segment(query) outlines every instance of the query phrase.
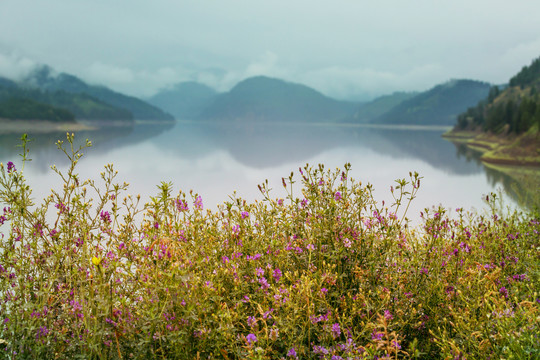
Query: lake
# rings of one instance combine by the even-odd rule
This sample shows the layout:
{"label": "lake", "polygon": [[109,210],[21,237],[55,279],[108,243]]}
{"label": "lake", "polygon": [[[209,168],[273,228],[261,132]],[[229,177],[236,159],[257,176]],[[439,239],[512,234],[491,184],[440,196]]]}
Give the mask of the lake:
{"label": "lake", "polygon": [[[280,178],[289,176],[292,170],[299,181],[298,168],[308,164],[316,166],[321,162],[328,169],[342,168],[347,161],[353,166],[349,176],[365,184],[370,183],[374,186],[376,199],[388,203],[392,200],[389,189],[397,178],[407,178],[410,171],[419,173],[423,178],[418,196],[414,201],[408,216],[414,219],[425,208],[441,205],[447,208],[483,209],[485,195],[500,188],[509,188],[510,180],[505,175],[486,168],[475,155],[441,138],[444,128],[394,128],[351,126],[291,124],[226,124],[183,122],[179,121],[173,125],[138,125],[131,127],[114,127],[93,131],[79,131],[75,136],[78,143],[89,137],[94,146],[85,150],[77,170],[81,177],[98,180],[105,164],[112,163],[118,172],[118,180],[130,182],[129,194],[140,194],[145,201],[157,193],[157,187],[162,181],[174,183],[174,192],[193,190],[203,197],[205,208],[216,208],[217,204],[227,201],[234,191],[241,197],[250,201],[262,199],[257,186],[267,178],[276,198],[285,197]],[[65,133],[30,134],[32,141],[29,145],[31,162],[24,169],[25,177],[34,190],[34,197],[39,199],[48,194],[51,188],[61,190],[59,178],[49,167],[53,164],[64,171],[68,164],[67,158],[53,145],[57,139],[65,140]],[[0,139],[0,160],[5,164],[10,161],[21,167],[19,142],[20,134],[1,134]],[[510,205],[515,206],[513,201],[507,197]]]}

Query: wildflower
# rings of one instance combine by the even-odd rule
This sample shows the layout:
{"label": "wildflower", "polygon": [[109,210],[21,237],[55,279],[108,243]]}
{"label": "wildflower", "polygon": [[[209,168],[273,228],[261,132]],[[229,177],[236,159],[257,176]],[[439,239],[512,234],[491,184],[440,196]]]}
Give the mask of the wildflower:
{"label": "wildflower", "polygon": [[338,191],[337,191],[334,196],[335,200],[338,201],[342,199],[342,196],[340,192]]}
{"label": "wildflower", "polygon": [[280,269],[278,268],[276,268],[273,273],[274,280],[277,282],[279,282],[280,278],[282,277],[282,273]]}
{"label": "wildflower", "polygon": [[384,318],[389,321],[393,319],[393,316],[389,310],[385,310],[384,313]]}
{"label": "wildflower", "polygon": [[48,327],[42,326],[38,329],[36,336],[36,339],[38,339],[42,337],[44,337],[49,333],[49,329],[46,328]]}
{"label": "wildflower", "polygon": [[399,350],[400,348],[401,350],[401,347],[399,343],[395,340],[393,340],[392,343],[393,347]]}
{"label": "wildflower", "polygon": [[255,327],[255,326],[257,323],[257,321],[255,317],[251,316],[249,316],[247,322],[249,327],[251,328]]}
{"label": "wildflower", "polygon": [[312,244],[308,244],[306,247],[307,250],[313,251],[315,250],[315,246]]}
{"label": "wildflower", "polygon": [[101,262],[102,259],[94,256],[91,261],[92,261],[92,262],[95,266],[99,266]]}
{"label": "wildflower", "polygon": [[203,208],[203,203],[202,198],[201,196],[197,196],[195,201],[194,203],[194,207],[199,210],[202,210]]}
{"label": "wildflower", "polygon": [[100,216],[102,221],[106,223],[110,223],[111,222],[111,218],[109,212],[107,211],[101,211]]}
{"label": "wildflower", "polygon": [[326,355],[329,354],[329,351],[325,348],[322,346],[314,345],[313,348],[313,352],[316,354]]}
{"label": "wildflower", "polygon": [[183,200],[177,199],[175,201],[176,209],[177,207],[178,211],[182,211],[181,212],[189,210],[189,208],[187,202]]}
{"label": "wildflower", "polygon": [[261,284],[261,289],[263,289],[264,290],[269,288],[271,286],[268,283],[266,278],[265,277],[261,277],[259,280],[260,286]]}
{"label": "wildflower", "polygon": [[352,244],[352,243],[348,238],[344,238],[343,242],[345,247],[347,248],[351,248]]}
{"label": "wildflower", "polygon": [[245,211],[244,210],[241,214],[242,219],[244,219],[248,217],[249,217],[249,212]]}
{"label": "wildflower", "polygon": [[371,339],[377,341],[382,340],[382,339],[384,335],[383,333],[375,331],[373,331],[372,334]]}
{"label": "wildflower", "polygon": [[500,294],[504,296],[506,298],[508,298],[508,291],[505,286],[501,287],[499,290]]}
{"label": "wildflower", "polygon": [[16,173],[16,169],[15,166],[13,162],[9,161],[7,164],[7,172],[10,173],[15,171]]}
{"label": "wildflower", "polygon": [[247,335],[246,339],[249,344],[250,345],[251,345],[256,342],[257,342],[257,336],[251,333]]}
{"label": "wildflower", "polygon": [[287,352],[287,356],[290,357],[297,357],[297,355],[296,351],[294,347],[293,347]]}
{"label": "wildflower", "polygon": [[320,290],[323,295],[326,295],[328,291],[328,289],[327,289],[323,287],[324,288],[320,288],[322,289]]}
{"label": "wildflower", "polygon": [[332,334],[334,339],[336,339],[341,333],[341,331],[339,323],[334,323],[332,326]]}

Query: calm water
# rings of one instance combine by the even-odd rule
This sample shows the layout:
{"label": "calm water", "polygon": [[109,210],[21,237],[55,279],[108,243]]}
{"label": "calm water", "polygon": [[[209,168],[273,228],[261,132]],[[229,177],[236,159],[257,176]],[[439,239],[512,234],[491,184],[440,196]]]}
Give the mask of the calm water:
{"label": "calm water", "polygon": [[[86,150],[77,170],[82,178],[98,179],[104,165],[112,162],[119,173],[118,180],[130,182],[129,194],[140,194],[146,200],[157,193],[157,187],[162,181],[174,183],[174,191],[192,189],[203,197],[205,207],[215,208],[217,204],[226,201],[233,192],[248,200],[261,199],[257,185],[268,179],[276,197],[284,197],[280,179],[308,163],[314,166],[322,162],[328,168],[342,167],[347,161],[352,164],[352,177],[365,183],[374,184],[376,200],[389,202],[391,198],[389,189],[394,179],[408,177],[409,171],[417,171],[423,178],[420,191],[409,215],[414,218],[424,208],[442,205],[448,208],[482,209],[484,195],[502,187],[509,180],[500,174],[486,169],[474,156],[466,155],[451,143],[441,138],[442,129],[392,129],[336,126],[272,125],[227,126],[216,124],[180,122],[174,125],[164,126],[139,125],[132,128],[113,128],[75,133],[78,140],[90,139],[95,146]],[[51,188],[60,189],[59,177],[49,167],[54,164],[64,170],[68,163],[66,157],[53,145],[56,140],[65,138],[65,133],[55,134],[31,134],[30,157],[34,160],[25,167],[25,176],[34,190],[34,198],[40,198],[49,193]],[[0,135],[0,162],[14,161],[21,168],[17,135]]]}

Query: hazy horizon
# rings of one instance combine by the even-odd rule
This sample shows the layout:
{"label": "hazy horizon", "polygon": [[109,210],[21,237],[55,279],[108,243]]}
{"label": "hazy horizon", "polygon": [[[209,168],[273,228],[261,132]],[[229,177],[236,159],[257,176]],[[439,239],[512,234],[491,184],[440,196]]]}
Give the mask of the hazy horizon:
{"label": "hazy horizon", "polygon": [[198,81],[220,91],[226,91],[239,82],[249,77],[263,75],[306,85],[333,98],[363,101],[398,91],[423,91],[452,79],[471,79],[497,84],[505,83],[524,66],[540,55],[540,24],[537,20],[540,3],[524,0],[510,3],[498,0],[435,2],[424,0],[406,3],[395,0],[388,0],[375,3],[347,0],[332,2],[299,0],[294,2],[256,2],[245,0],[228,0],[217,3],[205,1],[196,2],[121,0],[113,2],[102,0],[50,0],[46,2],[35,0],[3,0],[0,4],[0,76],[18,79],[37,65],[45,64],[60,72],[71,73],[92,84],[100,84],[127,94],[142,97],[151,96],[160,89],[185,81]]}

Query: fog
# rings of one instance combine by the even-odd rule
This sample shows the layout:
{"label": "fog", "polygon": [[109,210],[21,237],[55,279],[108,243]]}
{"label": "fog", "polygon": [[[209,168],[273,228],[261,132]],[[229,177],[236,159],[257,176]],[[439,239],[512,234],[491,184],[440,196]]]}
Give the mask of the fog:
{"label": "fog", "polygon": [[305,84],[333,97],[343,99],[366,100],[396,91],[421,91],[453,78],[466,78],[502,84],[540,53],[540,1],[465,0],[445,1],[418,0],[406,2],[398,0],[366,1],[348,0],[334,1],[300,0],[292,1],[276,0],[269,2],[246,0],[205,1],[139,0],[1,0],[0,5],[0,76],[15,78],[23,76],[34,64],[48,64],[58,71],[72,73],[91,83],[103,84],[115,90],[142,97],[152,95],[159,89],[185,80],[196,80],[222,91],[228,90],[240,80],[256,75],[267,75]]}

